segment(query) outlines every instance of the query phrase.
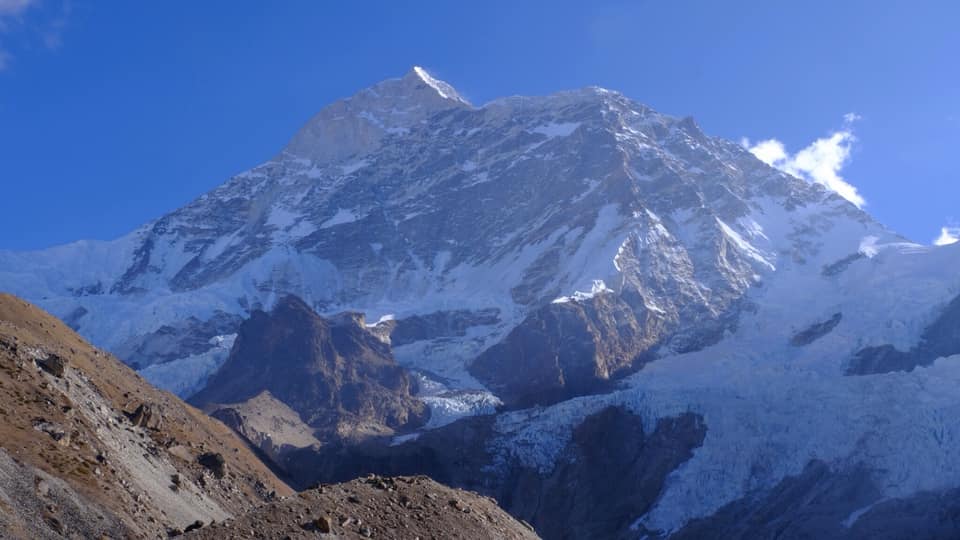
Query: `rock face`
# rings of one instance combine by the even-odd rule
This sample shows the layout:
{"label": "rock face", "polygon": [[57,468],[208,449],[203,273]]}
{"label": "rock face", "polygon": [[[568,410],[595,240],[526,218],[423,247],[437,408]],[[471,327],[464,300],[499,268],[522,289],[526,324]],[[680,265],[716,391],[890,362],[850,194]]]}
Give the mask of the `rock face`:
{"label": "rock face", "polygon": [[293,449],[309,447],[315,445],[320,446],[322,442],[314,436],[314,429],[304,423],[298,413],[279,400],[273,397],[267,390],[242,403],[219,405],[213,411],[211,415],[224,423],[252,445],[260,450],[276,464],[283,468],[284,454]]}
{"label": "rock face", "polygon": [[214,376],[206,389],[193,397],[191,402],[214,411],[220,405],[246,402],[266,391],[298,413],[306,424],[326,436],[346,438],[388,434],[394,431],[416,427],[424,423],[428,416],[425,405],[413,396],[415,387],[405,370],[396,364],[388,346],[366,329],[362,318],[347,314],[331,320],[320,317],[300,299],[291,296],[280,301],[270,313],[256,312],[240,328],[236,343],[227,361]]}
{"label": "rock face", "polygon": [[528,526],[517,521],[498,507],[495,501],[471,492],[448,488],[425,477],[382,477],[373,476],[341,484],[327,485],[301,492],[297,497],[265,506],[243,517],[203,528],[188,534],[187,538],[211,539],[232,538],[290,538],[331,534],[338,538],[461,538],[497,540],[522,540],[539,538]]}
{"label": "rock face", "polygon": [[622,408],[612,407],[588,417],[576,428],[557,466],[547,475],[533,474],[530,470],[519,476],[504,504],[512,513],[529,521],[544,538],[601,538],[632,537],[631,525],[651,508],[662,492],[669,475],[691,457],[693,451],[702,444],[707,429],[701,418],[691,414],[661,420],[650,433],[645,432],[640,418]]}
{"label": "rock face", "polygon": [[646,360],[653,357],[652,347],[657,344],[664,326],[650,323],[657,318],[642,307],[638,311],[612,292],[601,292],[590,297],[553,302],[531,314],[500,343],[485,351],[470,367],[471,373],[484,383],[510,407],[521,407],[553,403],[576,396],[600,391],[616,378],[639,367]]}
{"label": "rock face", "polygon": [[836,313],[827,320],[822,322],[816,323],[804,330],[794,335],[790,341],[791,345],[798,347],[808,345],[830,333],[842,320],[842,313]]}
{"label": "rock face", "polygon": [[[246,511],[259,504],[292,491],[268,470],[228,428],[168,394],[155,389],[116,359],[88,345],[63,323],[14,296],[0,294],[0,538],[101,538],[146,538],[166,535],[167,529],[180,529],[196,521],[220,520]],[[209,473],[198,461],[206,452],[219,454],[224,475]]]}
{"label": "rock face", "polygon": [[[813,461],[797,476],[785,480],[772,489],[730,504],[708,519],[693,521],[671,538],[694,540],[707,537],[718,537],[744,540],[749,539],[852,538],[874,538],[853,527],[860,511],[866,511],[880,499],[880,494],[868,471],[859,468],[851,471],[833,471],[823,462]],[[916,538],[930,538],[922,535]]]}
{"label": "rock face", "polygon": [[923,493],[903,499],[884,499],[872,471],[859,466],[849,470],[835,469],[820,461],[811,461],[801,474],[786,479],[775,487],[730,504],[708,519],[696,520],[669,537],[684,540],[718,537],[740,540],[790,539],[813,538],[875,539],[892,540],[902,538],[945,539],[954,538],[960,527],[960,506],[958,490],[941,490]]}
{"label": "rock face", "polygon": [[908,351],[902,351],[891,345],[873,346],[860,349],[850,362],[846,374],[851,375],[863,375],[887,373],[897,371],[911,371],[916,367],[929,365],[939,358],[960,354],[960,295],[944,306],[933,321],[925,327],[917,344]]}

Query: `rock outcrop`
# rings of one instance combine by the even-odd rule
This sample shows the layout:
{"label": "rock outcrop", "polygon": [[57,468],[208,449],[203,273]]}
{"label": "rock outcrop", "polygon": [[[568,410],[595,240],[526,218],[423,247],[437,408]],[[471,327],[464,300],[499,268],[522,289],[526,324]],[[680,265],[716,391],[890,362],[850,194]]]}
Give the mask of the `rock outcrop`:
{"label": "rock outcrop", "polygon": [[252,398],[241,403],[220,405],[210,414],[233,430],[252,445],[260,450],[271,460],[282,468],[285,454],[291,450],[323,444],[314,435],[314,429],[304,423],[298,413],[271,395],[267,390]]}
{"label": "rock outcrop", "polygon": [[191,398],[191,402],[212,412],[225,405],[242,403],[255,398],[265,391],[300,415],[303,422],[324,436],[334,438],[359,438],[391,434],[395,431],[417,427],[425,422],[429,414],[424,404],[414,396],[415,385],[404,369],[396,364],[388,345],[368,330],[359,315],[344,315],[331,319],[320,317],[300,299],[290,296],[280,301],[270,313],[256,311],[241,325],[235,345],[227,361],[211,379],[206,389]]}
{"label": "rock outcrop", "polygon": [[616,378],[639,367],[653,356],[652,347],[658,343],[663,325],[657,323],[656,315],[642,309],[638,312],[614,293],[599,293],[591,297],[550,303],[528,317],[501,342],[487,350],[472,363],[469,370],[510,407],[525,407],[537,404],[549,404],[576,396],[600,391]]}

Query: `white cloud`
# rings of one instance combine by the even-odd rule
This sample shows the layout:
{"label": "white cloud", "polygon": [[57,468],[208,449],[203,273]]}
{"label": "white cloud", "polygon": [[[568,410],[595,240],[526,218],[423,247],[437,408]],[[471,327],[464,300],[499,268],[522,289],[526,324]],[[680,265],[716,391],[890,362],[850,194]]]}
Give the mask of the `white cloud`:
{"label": "white cloud", "polygon": [[776,139],[767,139],[752,145],[748,139],[742,139],[741,144],[762,161],[780,170],[799,178],[818,183],[834,191],[858,207],[862,207],[867,203],[855,187],[839,174],[849,161],[852,147],[857,140],[853,132],[853,123],[861,118],[855,113],[846,113],[843,128],[824,138],[819,138],[793,155],[788,152],[782,142]]}
{"label": "white cloud", "polygon": [[0,72],[10,66],[14,58],[10,51],[9,41],[13,39],[25,40],[28,48],[34,47],[34,40],[49,50],[55,50],[60,46],[62,33],[67,25],[71,10],[71,0],[61,0],[59,4],[50,1],[36,0],[0,0]]}
{"label": "white cloud", "polygon": [[[0,0],[0,34],[8,28],[8,22],[11,20],[16,21],[21,15],[25,11],[32,5],[36,3],[36,0]],[[2,42],[0,42],[0,71],[4,71],[9,66],[11,57],[4,47]]]}
{"label": "white cloud", "polygon": [[941,228],[940,236],[934,240],[934,245],[938,246],[942,246],[954,244],[960,242],[960,227],[954,226],[947,226]]}
{"label": "white cloud", "polygon": [[18,15],[27,9],[27,8],[36,3],[36,0],[0,0],[0,16],[14,16]]}

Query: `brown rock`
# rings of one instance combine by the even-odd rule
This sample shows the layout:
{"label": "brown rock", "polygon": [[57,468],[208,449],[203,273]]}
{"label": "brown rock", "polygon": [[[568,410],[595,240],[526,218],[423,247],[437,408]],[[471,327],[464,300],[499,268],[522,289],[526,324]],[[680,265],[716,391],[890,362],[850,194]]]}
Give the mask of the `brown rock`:
{"label": "brown rock", "polygon": [[58,378],[62,378],[64,374],[67,361],[58,355],[49,353],[44,357],[35,360],[39,367],[46,372]]}
{"label": "brown rock", "polygon": [[319,532],[324,533],[328,533],[332,532],[332,522],[330,518],[326,516],[321,516],[313,521],[313,525],[315,529]]}

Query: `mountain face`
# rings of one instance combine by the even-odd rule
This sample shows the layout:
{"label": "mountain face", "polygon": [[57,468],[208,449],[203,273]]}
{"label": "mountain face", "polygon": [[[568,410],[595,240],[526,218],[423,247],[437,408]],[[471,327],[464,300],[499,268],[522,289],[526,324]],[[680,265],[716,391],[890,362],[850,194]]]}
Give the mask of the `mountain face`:
{"label": "mountain face", "polygon": [[[332,456],[333,449],[303,449],[296,457],[322,481],[324,467],[408,474],[422,471],[511,500],[510,511],[550,531],[577,485],[602,494],[588,463],[619,467],[631,473],[608,479],[624,503],[582,517],[579,536],[681,536],[706,527],[752,537],[812,534],[814,524],[831,535],[853,535],[917,522],[918,506],[960,487],[959,427],[953,421],[959,406],[960,344],[956,340],[960,246],[928,247],[908,242],[835,194],[768,167],[735,143],[708,136],[691,119],[665,116],[616,92],[593,87],[540,97],[509,97],[474,107],[449,86],[416,69],[329,106],[308,122],[276,158],[237,176],[186,206],[111,242],[82,242],[33,253],[0,253],[0,287],[37,301],[99,345],[115,351],[155,383],[185,395],[221,393],[218,369],[232,351],[258,345],[243,337],[241,321],[293,293],[326,318],[344,311],[363,312],[400,366],[414,374],[431,418],[423,428],[386,447],[366,446]],[[847,499],[843,511],[794,503],[814,492]],[[615,432],[609,454],[593,455],[589,438]],[[772,520],[751,511],[760,507],[778,511],[785,525],[765,529]],[[546,501],[538,508],[524,507],[523,499]],[[307,413],[269,391],[300,415]]]}
{"label": "mountain face", "polygon": [[206,388],[191,398],[191,402],[201,407],[216,409],[223,405],[247,402],[266,392],[296,412],[301,420],[315,432],[330,437],[347,437],[392,434],[393,430],[415,428],[424,424],[428,416],[425,405],[412,395],[416,384],[401,367],[397,366],[387,345],[365,328],[362,316],[345,313],[335,320],[324,319],[315,314],[310,307],[295,297],[286,297],[278,302],[270,314],[258,310],[241,325],[236,341],[228,359],[212,378]]}
{"label": "mountain face", "polygon": [[478,108],[470,106],[448,86],[415,69],[402,78],[383,82],[325,109],[309,122],[274,160],[239,175],[185,207],[110,243],[84,242],[37,253],[0,254],[0,285],[38,301],[97,343],[114,350],[158,384],[186,395],[199,389],[225,357],[240,317],[292,292],[325,314],[354,309],[375,318],[433,318],[436,329],[396,347],[397,359],[463,387],[479,387],[464,366],[515,328],[528,315],[558,299],[596,290],[614,292],[646,323],[641,353],[653,347],[681,352],[715,341],[734,323],[745,293],[775,269],[776,260],[803,261],[818,249],[826,230],[844,227],[851,237],[836,258],[848,256],[866,234],[890,239],[890,233],[835,195],[766,167],[736,144],[705,136],[692,120],[669,118],[613,92],[594,87],[540,98],[505,98]]}
{"label": "mountain face", "polygon": [[166,393],[156,390],[114,358],[88,345],[64,324],[26,302],[9,295],[0,295],[0,492],[0,536],[7,538],[157,538],[200,521],[206,523],[241,514],[263,503],[292,492],[264,466],[228,428]]}

